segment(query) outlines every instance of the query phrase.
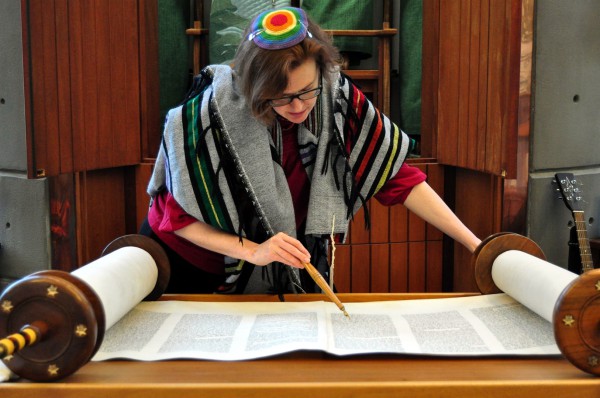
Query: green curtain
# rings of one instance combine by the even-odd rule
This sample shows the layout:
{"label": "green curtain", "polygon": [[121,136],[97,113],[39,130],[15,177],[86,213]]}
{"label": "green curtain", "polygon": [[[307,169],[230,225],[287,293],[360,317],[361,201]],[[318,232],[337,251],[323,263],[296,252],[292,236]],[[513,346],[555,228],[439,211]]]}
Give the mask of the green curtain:
{"label": "green curtain", "polygon": [[[191,41],[184,31],[191,26],[190,0],[158,0],[159,24],[159,49],[160,111],[163,119],[167,111],[182,100],[190,85],[191,80],[192,60]],[[422,0],[401,0],[400,5],[401,15],[399,29],[400,41],[399,50],[400,110],[398,123],[405,132],[412,135],[420,134],[421,97],[422,27]],[[244,29],[252,16],[261,11],[273,7],[273,0],[252,1],[248,0],[212,0],[209,27],[210,31],[209,56],[209,63],[228,63],[232,59]],[[380,2],[371,0],[334,1],[330,0],[302,0],[302,6],[313,19],[327,29],[373,29],[373,8]],[[371,56],[373,44],[371,39],[360,40],[354,37],[345,38],[339,37],[335,42],[341,51],[351,54],[354,59],[361,59]],[[291,4],[289,0],[276,0],[274,6],[278,7]]]}
{"label": "green curtain", "polygon": [[190,85],[191,79],[191,61],[192,57],[190,40],[184,31],[190,26],[190,0],[158,0],[159,58],[159,82],[161,123],[167,111],[182,101]]}
{"label": "green curtain", "polygon": [[[245,28],[253,16],[262,11],[273,8],[291,5],[291,0],[213,0],[211,6],[209,28],[211,32],[209,50],[209,60],[210,64],[221,63],[228,63],[232,60]],[[321,0],[303,0],[300,5],[314,20],[326,29],[372,29],[373,9],[372,0],[349,0],[343,1]],[[373,48],[373,40],[368,38],[344,37],[335,37],[335,43],[342,52],[346,54],[353,64],[372,56]]]}
{"label": "green curtain", "polygon": [[399,28],[400,42],[399,54],[400,106],[400,126],[407,134],[414,135],[420,134],[421,128],[421,93],[422,71],[422,24],[423,4],[422,0],[401,0],[400,9],[400,24]]}
{"label": "green curtain", "polygon": [[[373,0],[347,0],[343,1],[327,0],[302,0],[301,6],[313,20],[325,29],[340,30],[369,30],[374,29],[373,24]],[[340,52],[346,56],[351,67],[358,65],[360,61],[371,57],[373,53],[373,48],[374,42],[372,38],[358,37],[348,37],[338,36],[334,38],[334,43]],[[376,4],[381,2],[375,1]]]}
{"label": "green curtain", "polygon": [[291,0],[213,0],[211,4],[209,27],[210,31],[209,58],[209,64],[227,64],[231,62],[235,55],[236,50],[242,38],[243,33],[247,26],[255,15],[265,10],[291,5]]}

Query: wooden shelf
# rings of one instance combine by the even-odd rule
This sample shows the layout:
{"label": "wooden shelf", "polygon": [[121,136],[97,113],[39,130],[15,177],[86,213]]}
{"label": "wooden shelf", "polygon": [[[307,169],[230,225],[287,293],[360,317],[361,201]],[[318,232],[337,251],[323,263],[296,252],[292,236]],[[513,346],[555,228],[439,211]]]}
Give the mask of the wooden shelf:
{"label": "wooden shelf", "polygon": [[377,30],[329,30],[325,29],[324,31],[329,34],[333,36],[346,36],[369,37],[389,37],[393,36],[397,33],[397,29],[391,28],[384,28]]}
{"label": "wooden shelf", "polygon": [[209,29],[201,28],[190,28],[185,30],[186,35],[195,36],[209,35]]}

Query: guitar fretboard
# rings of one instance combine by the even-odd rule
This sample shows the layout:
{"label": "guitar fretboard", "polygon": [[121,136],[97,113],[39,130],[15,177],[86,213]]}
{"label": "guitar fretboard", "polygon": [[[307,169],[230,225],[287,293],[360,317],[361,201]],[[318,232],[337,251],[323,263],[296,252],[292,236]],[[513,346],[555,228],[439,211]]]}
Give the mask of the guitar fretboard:
{"label": "guitar fretboard", "polygon": [[587,228],[585,220],[583,211],[573,211],[573,215],[575,222],[576,230],[577,234],[582,265],[582,269],[581,273],[584,273],[588,271],[593,269],[593,263],[591,251],[587,234]]}

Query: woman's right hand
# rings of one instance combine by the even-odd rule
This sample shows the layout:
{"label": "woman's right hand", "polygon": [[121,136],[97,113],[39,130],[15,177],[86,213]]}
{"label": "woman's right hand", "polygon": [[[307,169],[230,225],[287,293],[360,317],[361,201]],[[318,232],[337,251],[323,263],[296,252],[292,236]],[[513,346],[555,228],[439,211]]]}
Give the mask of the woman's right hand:
{"label": "woman's right hand", "polygon": [[300,241],[282,232],[280,232],[262,243],[257,245],[253,250],[248,261],[254,264],[262,266],[266,265],[272,262],[280,262],[298,268],[304,268],[304,263],[310,262],[310,254]]}
{"label": "woman's right hand", "polygon": [[304,268],[304,263],[310,262],[310,253],[298,240],[284,233],[280,232],[261,244],[256,243],[243,238],[241,242],[238,236],[222,231],[200,221],[197,221],[176,231],[175,234],[203,248],[235,258],[245,260],[257,265],[263,266],[275,261],[299,268]]}

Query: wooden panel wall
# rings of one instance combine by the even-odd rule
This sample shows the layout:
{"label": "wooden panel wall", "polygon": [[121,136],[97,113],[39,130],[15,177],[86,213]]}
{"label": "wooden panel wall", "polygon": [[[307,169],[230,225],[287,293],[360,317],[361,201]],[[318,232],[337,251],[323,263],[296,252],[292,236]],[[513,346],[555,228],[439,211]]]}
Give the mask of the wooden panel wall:
{"label": "wooden panel wall", "polygon": [[[447,178],[451,183],[454,197],[456,198],[454,208],[457,215],[478,237],[484,238],[496,232],[503,231],[501,226],[503,194],[502,190],[503,178],[494,175],[461,168],[456,168],[453,173],[448,173]],[[479,291],[475,282],[471,253],[459,244],[455,244],[453,255],[452,285],[454,291],[464,292]]]}
{"label": "wooden panel wall", "polygon": [[[423,153],[437,159],[446,169],[447,194],[446,198],[462,221],[481,238],[502,230],[502,212],[504,180],[517,177],[517,157],[528,157],[518,152],[519,89],[521,30],[523,6],[521,0],[424,0],[422,121]],[[457,291],[476,291],[469,252],[456,243],[452,252],[453,276],[453,289]]]}
{"label": "wooden panel wall", "polygon": [[28,47],[25,55],[30,83],[28,98],[30,103],[31,125],[29,129],[30,155],[30,176],[54,176],[64,173],[135,164],[140,161],[140,127],[141,119],[140,96],[140,8],[137,0],[106,0],[84,1],[50,0],[23,0],[26,20],[24,25],[27,29]]}
{"label": "wooden panel wall", "polygon": [[441,164],[456,166],[514,178],[516,171],[516,151],[517,139],[521,17],[521,0],[464,0],[450,1],[430,0],[425,3],[424,26],[437,26],[423,38],[430,53],[438,54],[433,60],[434,64],[426,69],[427,73],[438,74],[431,80],[437,87],[433,98],[425,99],[435,103],[437,144],[435,155]]}
{"label": "wooden panel wall", "polygon": [[51,203],[50,202],[51,220],[50,228],[52,247],[52,268],[67,271],[71,271],[98,258],[105,246],[113,240],[123,235],[136,233],[147,213],[150,198],[145,191],[152,169],[151,165],[143,164],[138,166],[113,168],[67,174],[49,178]]}
{"label": "wooden panel wall", "polygon": [[[345,244],[336,246],[334,267],[334,279],[337,289],[342,292],[442,292],[443,278],[442,260],[443,236],[441,232],[410,213],[401,205],[390,207],[383,206],[373,199],[368,204],[371,220],[371,229],[365,229],[364,210],[359,211],[351,225],[348,239]],[[443,168],[434,163],[417,163],[413,165],[427,173],[429,183],[440,195],[444,194],[444,183]]]}
{"label": "wooden panel wall", "polygon": [[147,159],[156,154],[160,137],[158,77],[157,3],[153,1],[127,0],[22,0],[28,148],[28,172],[30,177],[48,177],[50,189],[52,268],[70,271],[97,258],[108,243],[121,235],[136,232],[147,210],[149,199],[145,191],[153,161]]}

